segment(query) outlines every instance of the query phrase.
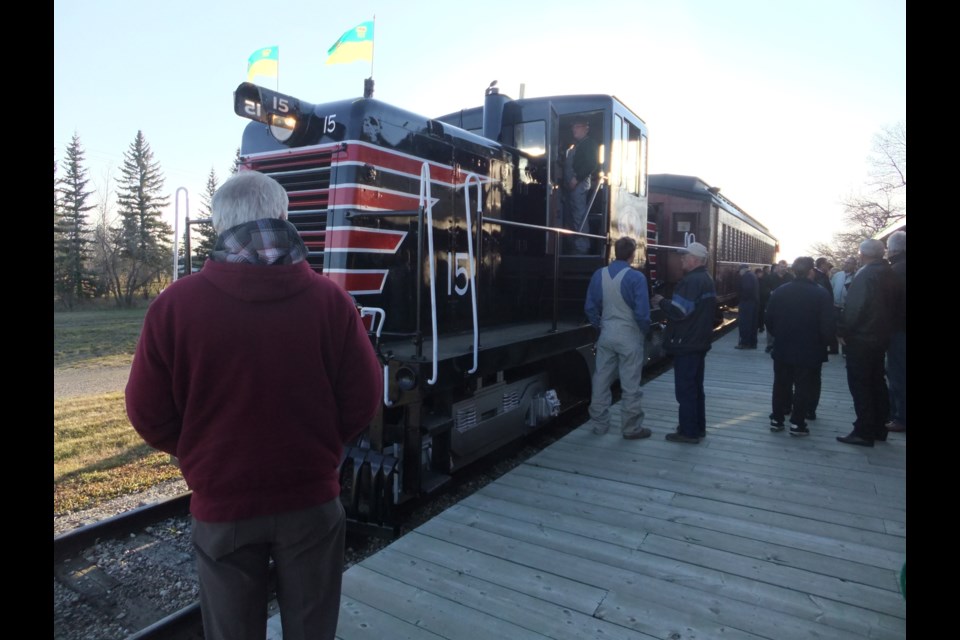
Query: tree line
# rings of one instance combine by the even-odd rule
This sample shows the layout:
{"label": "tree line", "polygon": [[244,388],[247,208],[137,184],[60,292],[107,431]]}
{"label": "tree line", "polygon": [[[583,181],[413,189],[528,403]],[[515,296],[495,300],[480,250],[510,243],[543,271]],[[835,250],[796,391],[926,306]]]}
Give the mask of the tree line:
{"label": "tree line", "polygon": [[[84,152],[79,135],[75,133],[60,162],[54,159],[54,308],[73,309],[95,299],[111,299],[120,307],[132,307],[138,298],[148,298],[160,292],[171,280],[172,247],[171,242],[172,230],[161,214],[170,203],[170,194],[165,191],[162,170],[142,132],[138,132],[124,155],[119,177],[112,189],[109,177],[99,190],[95,190],[88,176]],[[184,229],[184,239],[179,248],[180,272],[197,269],[214,247],[216,236],[211,224],[201,223],[191,229]],[[215,171],[211,168],[201,200],[197,221],[210,220],[212,197],[219,185]],[[184,255],[186,233],[191,233],[192,247],[189,259]],[[235,161],[230,173],[237,171]]]}
{"label": "tree line", "polygon": [[902,121],[894,125],[886,127],[876,134],[868,158],[868,176],[861,192],[849,195],[842,200],[844,211],[844,228],[833,236],[830,242],[818,243],[811,247],[814,256],[827,257],[838,268],[846,257],[857,257],[859,244],[866,239],[875,237],[892,224],[906,220],[906,123]]}

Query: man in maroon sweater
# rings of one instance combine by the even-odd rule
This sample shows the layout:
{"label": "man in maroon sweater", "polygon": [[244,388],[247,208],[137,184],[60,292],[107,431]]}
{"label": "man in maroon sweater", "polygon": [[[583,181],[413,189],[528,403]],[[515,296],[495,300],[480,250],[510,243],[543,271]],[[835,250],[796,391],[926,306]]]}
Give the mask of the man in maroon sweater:
{"label": "man in maroon sweater", "polygon": [[274,179],[253,171],[242,171],[225,182],[212,199],[212,221],[219,236],[215,249],[200,272],[172,283],[156,298],[148,309],[126,389],[126,411],[136,431],[153,447],[175,456],[192,494],[191,505],[205,638],[262,640],[266,634],[269,558],[274,559],[284,640],[335,637],[343,566],[345,524],[337,469],[344,445],[365,429],[381,405],[382,371],[351,297],[336,284],[308,267],[305,245],[287,218],[288,197]]}

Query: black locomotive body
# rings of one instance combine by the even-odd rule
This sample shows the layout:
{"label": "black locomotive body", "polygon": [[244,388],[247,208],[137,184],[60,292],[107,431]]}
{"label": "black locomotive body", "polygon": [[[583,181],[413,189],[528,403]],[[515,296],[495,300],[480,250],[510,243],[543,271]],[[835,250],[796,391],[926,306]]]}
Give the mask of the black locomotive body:
{"label": "black locomotive body", "polygon": [[691,242],[699,242],[711,249],[707,267],[715,281],[718,299],[718,314],[737,304],[737,282],[739,265],[745,263],[756,269],[771,265],[779,251],[778,241],[767,228],[720,193],[719,189],[694,176],[667,174],[650,174],[649,179],[648,242],[647,276],[652,282],[663,283],[664,295],[668,295],[673,283],[677,282],[682,275],[678,250]]}
{"label": "black locomotive body", "polygon": [[[349,449],[342,468],[345,507],[354,522],[387,523],[395,506],[440,487],[456,470],[568,410],[588,402],[594,333],[584,317],[583,305],[590,274],[606,262],[613,240],[625,233],[644,241],[646,225],[646,127],[640,119],[611,95],[571,96],[513,101],[490,89],[483,107],[432,120],[368,97],[315,105],[244,82],[235,92],[235,112],[254,121],[245,128],[240,153],[241,167],[272,175],[289,192],[289,218],[306,242],[311,266],[339,283],[355,297],[384,366],[384,408],[361,441]],[[573,234],[560,226],[560,159],[573,115],[588,116],[602,155],[591,202],[588,255],[568,255],[564,239]]]}

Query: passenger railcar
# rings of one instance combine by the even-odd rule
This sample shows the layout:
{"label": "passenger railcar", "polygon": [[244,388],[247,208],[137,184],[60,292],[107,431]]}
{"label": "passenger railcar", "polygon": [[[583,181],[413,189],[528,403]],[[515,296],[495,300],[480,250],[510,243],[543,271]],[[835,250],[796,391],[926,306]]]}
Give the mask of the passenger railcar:
{"label": "passenger railcar", "polygon": [[737,282],[739,265],[745,263],[754,268],[769,266],[774,262],[779,251],[779,242],[765,226],[720,193],[719,189],[694,176],[667,174],[650,174],[649,180],[648,239],[648,256],[646,268],[648,278],[668,296],[673,283],[677,282],[682,275],[678,250],[694,241],[704,244],[710,251],[707,269],[714,278],[718,297],[718,315],[737,304]]}
{"label": "passenger railcar", "polygon": [[[645,240],[646,218],[646,125],[614,96],[592,95],[513,100],[489,88],[483,106],[438,118],[423,117],[369,97],[315,105],[245,82],[235,92],[235,113],[254,121],[245,127],[240,152],[241,167],[272,175],[289,192],[289,217],[307,244],[311,266],[340,284],[356,298],[384,367],[383,409],[361,441],[349,448],[342,468],[345,506],[353,521],[385,523],[396,506],[442,485],[458,469],[570,409],[588,403],[594,333],[584,318],[583,303],[590,274],[608,261],[610,246],[623,233]],[[562,148],[569,143],[569,121],[576,115],[588,117],[601,157],[587,228],[581,233],[592,242],[587,255],[569,255],[562,239],[574,233],[560,228],[559,186]]]}

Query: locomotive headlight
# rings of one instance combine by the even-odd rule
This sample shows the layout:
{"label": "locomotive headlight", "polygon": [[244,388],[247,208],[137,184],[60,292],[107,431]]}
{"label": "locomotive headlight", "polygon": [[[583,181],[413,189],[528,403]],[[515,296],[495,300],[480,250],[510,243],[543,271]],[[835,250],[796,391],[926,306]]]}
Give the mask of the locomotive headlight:
{"label": "locomotive headlight", "polygon": [[274,138],[281,142],[288,142],[300,128],[306,125],[306,121],[300,123],[300,117],[303,112],[301,102],[295,98],[249,83],[242,83],[234,93],[234,110],[237,115],[265,124]]}
{"label": "locomotive headlight", "polygon": [[281,116],[283,115],[270,114],[270,120],[269,127],[271,135],[280,142],[286,142],[292,136],[296,129],[297,123],[297,119],[291,115]]}
{"label": "locomotive headlight", "polygon": [[397,386],[404,391],[409,391],[415,388],[417,383],[417,375],[415,371],[408,367],[405,366],[398,369],[396,375]]}

